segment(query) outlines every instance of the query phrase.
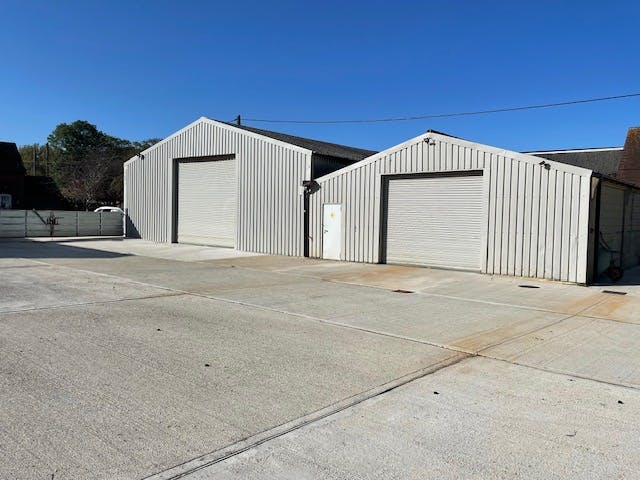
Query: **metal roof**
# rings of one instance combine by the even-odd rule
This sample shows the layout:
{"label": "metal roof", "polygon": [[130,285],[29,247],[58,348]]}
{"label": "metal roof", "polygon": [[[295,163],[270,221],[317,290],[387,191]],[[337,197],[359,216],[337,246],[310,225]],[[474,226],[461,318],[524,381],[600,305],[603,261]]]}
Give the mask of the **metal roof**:
{"label": "metal roof", "polygon": [[295,136],[283,133],[270,131],[227,122],[222,122],[237,128],[261,135],[310,150],[317,154],[349,160],[354,162],[362,160],[379,152],[326,142],[318,140]]}
{"label": "metal roof", "polygon": [[585,168],[589,169],[601,174],[614,177],[618,174],[618,169],[622,155],[622,147],[612,147],[610,148],[602,148],[586,149],[525,152],[529,155],[537,156],[549,160]]}

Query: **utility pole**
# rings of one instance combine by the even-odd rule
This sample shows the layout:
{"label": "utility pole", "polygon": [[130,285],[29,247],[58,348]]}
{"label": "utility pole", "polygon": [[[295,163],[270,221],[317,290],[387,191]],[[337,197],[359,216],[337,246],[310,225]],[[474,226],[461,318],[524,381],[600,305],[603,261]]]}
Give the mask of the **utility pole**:
{"label": "utility pole", "polygon": [[37,175],[36,174],[37,166],[37,158],[38,144],[34,144],[33,157],[33,176]]}
{"label": "utility pole", "polygon": [[236,123],[239,127],[241,124],[241,117],[242,116],[238,115],[235,120],[236,120]]}

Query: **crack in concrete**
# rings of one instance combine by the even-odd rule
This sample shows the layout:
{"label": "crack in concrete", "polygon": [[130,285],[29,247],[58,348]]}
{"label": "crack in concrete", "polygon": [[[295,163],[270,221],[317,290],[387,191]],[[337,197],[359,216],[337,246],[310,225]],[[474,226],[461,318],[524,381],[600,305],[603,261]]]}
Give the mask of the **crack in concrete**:
{"label": "crack in concrete", "polygon": [[171,297],[186,295],[187,293],[174,292],[172,293],[161,294],[138,297],[130,297],[112,300],[108,300],[89,302],[72,303],[61,305],[52,305],[40,307],[35,307],[13,310],[0,311],[0,316],[11,314],[24,313],[28,312],[50,310],[84,306],[107,304],[116,303],[127,301],[143,300],[147,299]]}

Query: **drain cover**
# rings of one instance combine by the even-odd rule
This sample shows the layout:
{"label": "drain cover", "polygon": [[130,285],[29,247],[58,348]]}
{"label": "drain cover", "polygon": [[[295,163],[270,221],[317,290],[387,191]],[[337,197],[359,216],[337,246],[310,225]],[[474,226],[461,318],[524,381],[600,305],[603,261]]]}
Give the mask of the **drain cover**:
{"label": "drain cover", "polygon": [[520,288],[524,288],[535,289],[541,288],[539,286],[533,285],[519,285]]}
{"label": "drain cover", "polygon": [[612,294],[619,295],[625,295],[628,293],[626,292],[619,291],[607,290],[603,290],[602,293]]}
{"label": "drain cover", "polygon": [[398,293],[402,293],[406,294],[415,293],[412,291],[400,289],[395,289],[397,290],[393,290],[393,292]]}

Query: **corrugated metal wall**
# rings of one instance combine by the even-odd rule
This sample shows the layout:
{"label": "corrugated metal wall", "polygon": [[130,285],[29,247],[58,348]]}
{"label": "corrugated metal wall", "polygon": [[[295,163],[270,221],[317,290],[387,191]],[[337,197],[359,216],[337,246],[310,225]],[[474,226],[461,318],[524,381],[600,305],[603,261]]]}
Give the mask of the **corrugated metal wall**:
{"label": "corrugated metal wall", "polygon": [[235,154],[237,159],[238,205],[237,217],[238,221],[237,248],[246,251],[290,255],[303,255],[304,220],[303,215],[303,197],[299,188],[304,180],[311,179],[311,151],[273,140],[208,119],[202,118],[142,153],[145,159],[135,157],[125,164],[125,206],[127,213],[127,236],[136,237],[158,242],[171,242],[173,217],[173,159],[178,158]]}
{"label": "corrugated metal wall", "polygon": [[463,171],[483,169],[486,182],[485,205],[486,256],[482,262],[482,271],[487,273],[552,279],[582,283],[586,282],[591,171],[550,161],[548,170],[539,164],[543,159],[473,143],[434,133],[428,133],[317,180],[320,187],[310,198],[310,256],[320,257],[322,252],[322,204],[339,203],[343,205],[343,231],[342,260],[375,263],[380,261],[381,175],[417,173]]}

